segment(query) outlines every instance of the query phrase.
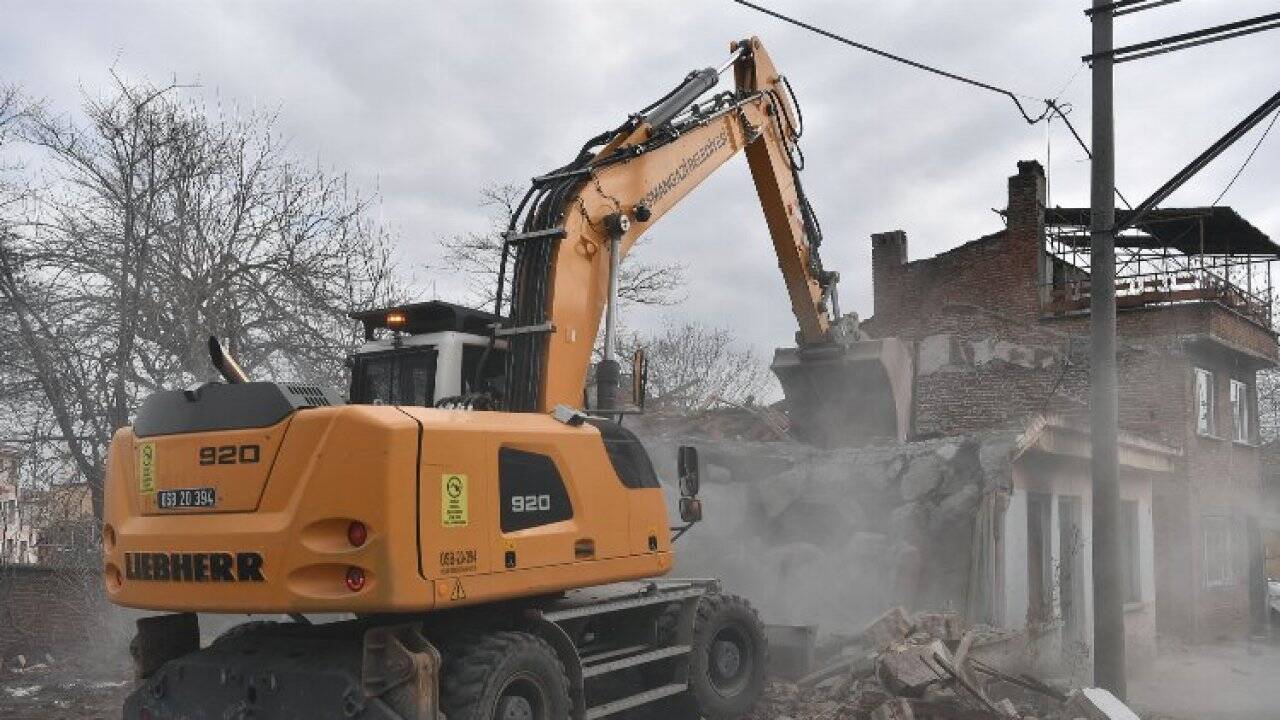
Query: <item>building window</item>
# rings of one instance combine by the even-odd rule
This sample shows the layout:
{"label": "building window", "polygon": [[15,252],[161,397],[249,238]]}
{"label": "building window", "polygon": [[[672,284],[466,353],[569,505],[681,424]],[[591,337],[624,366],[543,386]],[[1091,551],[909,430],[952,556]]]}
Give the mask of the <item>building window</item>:
{"label": "building window", "polygon": [[1052,495],[1031,492],[1027,494],[1029,607],[1028,618],[1032,622],[1047,622],[1054,619],[1052,550],[1050,534],[1052,526]]}
{"label": "building window", "polygon": [[1121,501],[1120,534],[1122,569],[1122,575],[1125,585],[1124,601],[1128,603],[1142,602],[1141,578],[1139,505],[1137,501]]}
{"label": "building window", "polygon": [[1226,516],[1202,516],[1203,563],[1205,584],[1209,588],[1230,586],[1235,583],[1233,540],[1230,518]]}
{"label": "building window", "polygon": [[1234,434],[1232,438],[1238,442],[1250,442],[1252,438],[1251,431],[1249,394],[1247,384],[1233,378],[1230,382],[1230,399]]}
{"label": "building window", "polygon": [[1195,368],[1196,432],[1201,435],[1212,436],[1215,432],[1215,403],[1214,380],[1212,372],[1201,368]]}

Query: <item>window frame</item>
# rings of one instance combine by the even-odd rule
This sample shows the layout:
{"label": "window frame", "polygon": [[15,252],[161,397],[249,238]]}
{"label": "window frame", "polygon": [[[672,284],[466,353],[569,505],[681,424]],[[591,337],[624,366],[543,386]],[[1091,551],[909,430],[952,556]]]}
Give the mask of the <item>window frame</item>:
{"label": "window frame", "polygon": [[[1221,514],[1201,516],[1202,572],[1204,587],[1211,589],[1220,589],[1234,587],[1238,580],[1235,566],[1234,551],[1234,534],[1230,515]],[[1211,534],[1217,536],[1211,541]],[[1222,553],[1215,558],[1215,552]]]}
{"label": "window frame", "polygon": [[[1214,371],[1196,365],[1193,369],[1194,411],[1194,419],[1196,434],[1205,437],[1216,437],[1217,425],[1216,380]],[[1203,415],[1205,422],[1201,425],[1202,409],[1207,410]],[[1201,392],[1202,380],[1204,388],[1204,398]]]}
{"label": "window frame", "polygon": [[1248,383],[1232,377],[1229,381],[1229,402],[1232,410],[1233,440],[1242,443],[1250,443],[1253,439],[1253,421]]}

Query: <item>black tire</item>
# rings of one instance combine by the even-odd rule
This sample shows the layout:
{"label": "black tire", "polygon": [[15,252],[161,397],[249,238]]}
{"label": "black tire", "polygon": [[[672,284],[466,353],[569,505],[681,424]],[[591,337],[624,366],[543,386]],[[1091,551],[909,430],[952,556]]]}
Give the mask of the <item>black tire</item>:
{"label": "black tire", "polygon": [[767,662],[767,644],[762,623],[757,613],[745,599],[732,595],[710,594],[700,599],[694,623],[692,647],[689,658],[689,689],[677,699],[677,704],[693,717],[701,717],[707,720],[736,720],[750,711],[763,694]]}
{"label": "black tire", "polygon": [[236,625],[226,630],[213,641],[215,644],[225,642],[248,635],[254,634],[259,632],[272,630],[280,627],[282,623],[278,621],[258,620],[251,620]]}
{"label": "black tire", "polygon": [[452,644],[446,648],[442,674],[441,705],[447,720],[563,720],[571,715],[572,706],[569,695],[569,682],[563,664],[552,647],[539,637],[525,632],[503,631]]}

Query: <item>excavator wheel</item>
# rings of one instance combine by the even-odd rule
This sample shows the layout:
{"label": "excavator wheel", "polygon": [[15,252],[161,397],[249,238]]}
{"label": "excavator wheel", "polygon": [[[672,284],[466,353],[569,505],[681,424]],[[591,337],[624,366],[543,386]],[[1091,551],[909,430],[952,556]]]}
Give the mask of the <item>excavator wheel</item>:
{"label": "excavator wheel", "polygon": [[682,717],[700,717],[706,720],[736,720],[751,710],[763,693],[767,660],[767,644],[762,623],[757,613],[745,599],[734,595],[708,594],[699,601],[694,621],[692,647],[689,657],[688,676],[689,689],[675,700]]}
{"label": "excavator wheel", "polygon": [[441,707],[448,720],[562,720],[570,716],[572,708],[569,696],[569,681],[563,664],[552,647],[539,637],[525,632],[503,631],[451,643],[445,652],[442,676]]}

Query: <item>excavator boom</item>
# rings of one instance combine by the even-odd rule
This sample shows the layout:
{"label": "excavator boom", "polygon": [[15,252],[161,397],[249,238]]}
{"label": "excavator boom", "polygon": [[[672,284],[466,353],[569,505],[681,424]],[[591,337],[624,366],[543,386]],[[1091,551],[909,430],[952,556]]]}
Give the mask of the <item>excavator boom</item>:
{"label": "excavator boom", "polygon": [[[610,276],[640,236],[738,152],[745,152],[798,329],[798,350],[779,366],[785,389],[796,388],[806,399],[792,408],[801,428],[874,429],[901,437],[906,385],[889,381],[901,375],[900,368],[875,367],[887,360],[899,364],[906,353],[840,352],[858,339],[855,321],[840,316],[835,289],[839,274],[825,269],[819,253],[823,235],[800,182],[798,140],[803,130],[790,88],[756,37],[731,44],[732,59],[722,68],[696,71],[664,98],[632,116],[621,126],[592,140],[575,161],[534,180],[507,235],[507,251],[515,253],[508,326],[499,332],[510,339],[506,408],[516,411],[549,412],[558,405],[579,406],[601,317],[610,299]],[[813,391],[815,384],[861,388],[839,408],[811,408],[825,393]],[[728,68],[733,70],[735,88],[698,103]],[[873,407],[883,422],[851,422]],[[826,442],[839,434],[808,432],[809,438]]]}

